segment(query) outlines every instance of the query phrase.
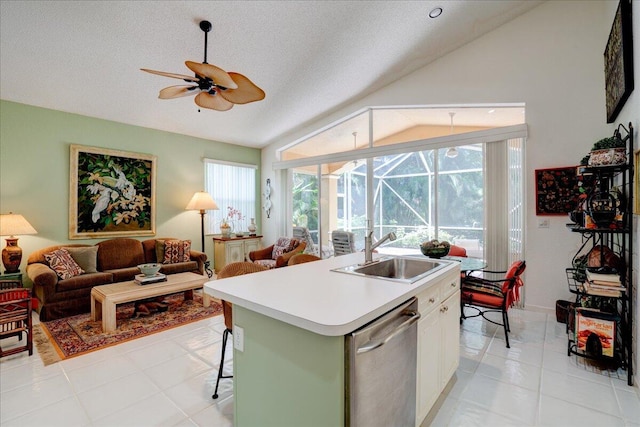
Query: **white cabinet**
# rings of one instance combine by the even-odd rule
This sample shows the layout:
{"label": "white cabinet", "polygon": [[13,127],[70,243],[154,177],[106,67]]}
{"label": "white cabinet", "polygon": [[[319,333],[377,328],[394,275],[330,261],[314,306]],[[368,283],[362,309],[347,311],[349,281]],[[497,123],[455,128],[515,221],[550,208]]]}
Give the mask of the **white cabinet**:
{"label": "white cabinet", "polygon": [[257,250],[262,248],[262,236],[254,236],[250,237],[223,238],[215,237],[213,238],[214,244],[214,269],[217,274],[226,264],[245,261],[248,257],[249,252]]}
{"label": "white cabinet", "polygon": [[417,296],[421,318],[418,323],[417,365],[416,424],[418,427],[425,418],[459,365],[459,324],[460,308],[459,271],[454,271]]}

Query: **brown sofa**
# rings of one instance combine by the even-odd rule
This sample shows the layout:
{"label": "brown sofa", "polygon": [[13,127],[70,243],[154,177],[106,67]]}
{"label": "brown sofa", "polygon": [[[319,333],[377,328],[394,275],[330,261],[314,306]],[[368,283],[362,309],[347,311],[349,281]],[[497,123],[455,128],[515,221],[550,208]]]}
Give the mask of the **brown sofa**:
{"label": "brown sofa", "polygon": [[[61,248],[75,248],[90,247],[94,245],[72,244],[51,246],[32,253],[28,259],[26,272],[33,284],[33,293],[39,299],[38,310],[42,322],[78,314],[90,312],[90,294],[93,286],[131,280],[141,272],[136,265],[158,262],[156,258],[156,240],[179,240],[172,238],[161,238],[142,241],[129,238],[116,238],[97,243],[97,253],[96,272],[85,273],[63,280],[51,269],[44,255]],[[171,274],[189,271],[205,275],[206,253],[190,250],[190,261],[162,265],[160,273]]]}

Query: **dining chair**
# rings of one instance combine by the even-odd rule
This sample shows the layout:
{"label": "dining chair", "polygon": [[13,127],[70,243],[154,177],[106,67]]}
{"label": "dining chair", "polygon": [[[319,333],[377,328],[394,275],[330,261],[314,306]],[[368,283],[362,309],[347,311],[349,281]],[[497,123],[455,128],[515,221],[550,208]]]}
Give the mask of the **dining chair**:
{"label": "dining chair", "polygon": [[[214,394],[213,393],[212,398],[217,400],[219,383],[221,379],[233,378],[233,375],[223,375],[224,364],[226,348],[229,335],[233,335],[232,303],[222,300],[223,313],[225,328],[223,334],[221,356]],[[228,264],[220,270],[217,275],[216,280],[264,271],[268,271],[268,268],[255,263],[246,261],[247,262],[237,262]]]}
{"label": "dining chair", "polygon": [[334,252],[334,256],[339,256],[348,254],[356,252],[355,245],[355,240],[354,233],[342,230],[333,230],[332,233],[331,238]]}
{"label": "dining chair", "polygon": [[305,254],[319,255],[319,250],[317,245],[315,244],[307,227],[294,226],[292,232],[293,238],[306,243],[306,247],[304,251]]}
{"label": "dining chair", "polygon": [[451,243],[449,251],[447,255],[450,256],[467,257],[467,253],[466,248],[452,244]]}
{"label": "dining chair", "polygon": [[[510,329],[508,311],[513,304],[519,300],[520,294],[520,288],[523,284],[521,277],[526,268],[525,260],[519,260],[512,263],[507,271],[501,271],[479,270],[461,279],[461,324],[464,319],[481,316],[488,321],[504,328],[506,347],[510,348],[508,333]],[[502,316],[502,323],[492,320],[485,315],[491,312],[499,312]],[[465,314],[465,307],[476,310],[477,314],[469,315]]]}

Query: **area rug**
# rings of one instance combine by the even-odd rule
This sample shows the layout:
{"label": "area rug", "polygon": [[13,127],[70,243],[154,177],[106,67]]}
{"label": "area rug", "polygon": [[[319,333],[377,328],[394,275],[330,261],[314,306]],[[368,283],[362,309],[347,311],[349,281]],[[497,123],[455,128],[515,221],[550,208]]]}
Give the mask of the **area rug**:
{"label": "area rug", "polygon": [[184,300],[184,294],[180,293],[167,296],[162,300],[168,304],[168,311],[153,313],[147,316],[133,318],[134,308],[134,303],[118,305],[116,310],[117,330],[111,333],[103,333],[101,321],[91,321],[89,313],[64,318],[41,323],[34,327],[34,342],[45,366],[65,359],[77,356],[144,336],[163,331],[193,322],[222,314],[222,307],[220,302],[212,299],[210,307],[202,307],[202,297],[199,292],[194,292],[194,300]]}

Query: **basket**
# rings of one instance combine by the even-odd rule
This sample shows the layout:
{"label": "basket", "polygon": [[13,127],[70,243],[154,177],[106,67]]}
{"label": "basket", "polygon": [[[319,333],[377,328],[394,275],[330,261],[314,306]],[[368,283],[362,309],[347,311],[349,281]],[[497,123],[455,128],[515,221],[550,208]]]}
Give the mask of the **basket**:
{"label": "basket", "polygon": [[561,300],[556,300],[556,318],[557,322],[566,324],[569,318],[569,314],[570,310],[573,310],[573,303],[569,301]]}

